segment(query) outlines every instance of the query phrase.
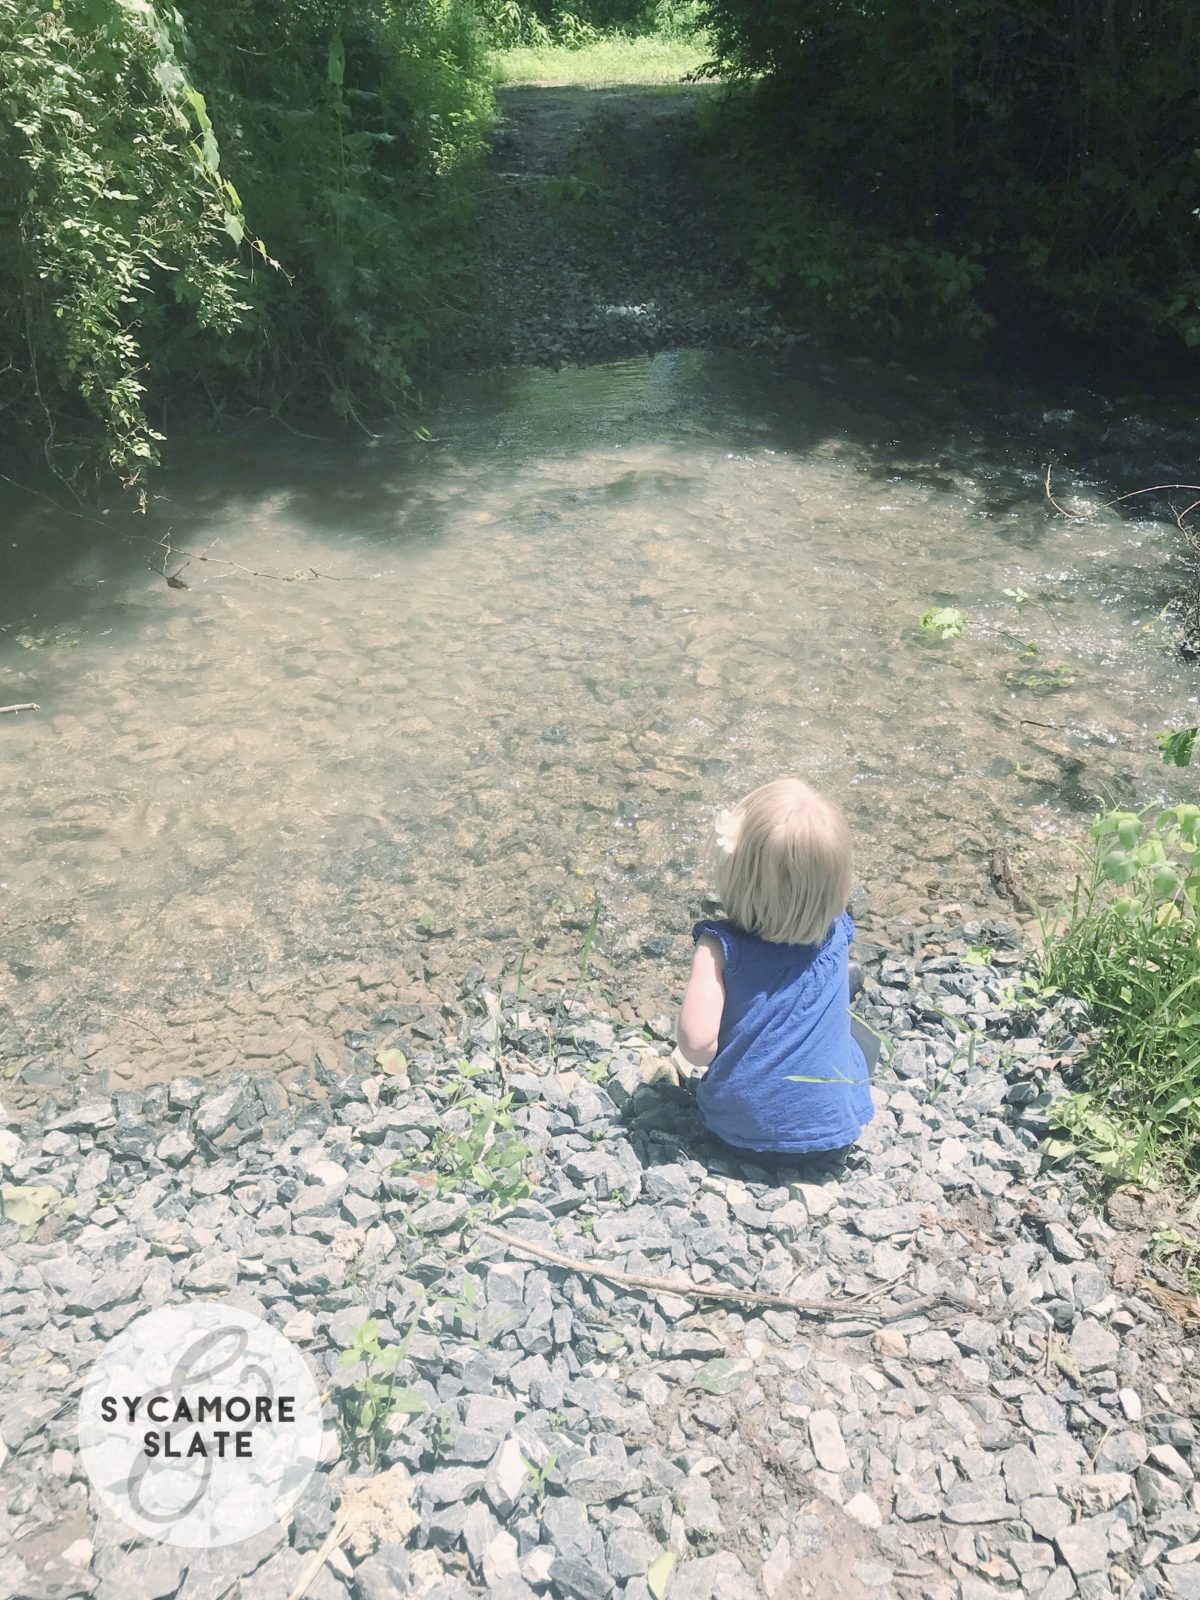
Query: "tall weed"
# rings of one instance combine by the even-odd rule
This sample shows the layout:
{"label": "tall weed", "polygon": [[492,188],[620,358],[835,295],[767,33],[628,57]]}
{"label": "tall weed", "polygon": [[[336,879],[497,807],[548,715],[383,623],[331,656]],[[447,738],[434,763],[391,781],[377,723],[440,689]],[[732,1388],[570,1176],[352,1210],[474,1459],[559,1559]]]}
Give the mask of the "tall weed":
{"label": "tall weed", "polygon": [[1093,825],[1086,862],[1062,928],[1046,936],[1042,978],[1086,1004],[1095,1034],[1087,1062],[1087,1086],[1067,1110],[1068,1121],[1081,1125],[1097,1114],[1118,1120],[1128,1134],[1126,1166],[1136,1176],[1168,1163],[1200,1179],[1200,857],[1200,806],[1183,804],[1158,813],[1106,812]]}

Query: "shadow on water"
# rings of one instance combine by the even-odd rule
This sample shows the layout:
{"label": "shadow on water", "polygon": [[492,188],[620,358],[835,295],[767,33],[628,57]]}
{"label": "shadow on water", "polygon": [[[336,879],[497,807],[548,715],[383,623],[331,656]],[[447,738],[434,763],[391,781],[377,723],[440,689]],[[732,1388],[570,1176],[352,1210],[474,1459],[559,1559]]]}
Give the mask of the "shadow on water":
{"label": "shadow on water", "polygon": [[[105,510],[75,505],[46,478],[29,492],[0,483],[0,622],[11,625],[14,613],[62,625],[130,598],[96,592],[159,587],[164,538],[176,553],[166,570],[177,570],[190,550],[207,550],[216,566],[230,532],[285,520],[337,550],[363,541],[401,550],[442,538],[475,485],[448,494],[437,489],[439,459],[468,455],[496,493],[515,492],[529,461],[670,440],[686,460],[689,436],[707,446],[716,435],[731,450],[769,450],[802,457],[835,441],[855,450],[854,469],[865,479],[953,498],[965,471],[978,481],[972,516],[994,520],[1004,541],[1035,550],[1061,522],[1039,488],[1046,459],[1057,461],[1058,482],[1096,490],[1093,501],[1121,492],[1136,481],[1186,479],[1194,449],[1193,431],[1124,415],[1122,403],[1066,391],[1075,404],[1047,409],[1035,394],[974,379],[957,385],[926,384],[895,366],[879,368],[865,359],[781,365],[682,351],[553,373],[538,369],[509,369],[451,381],[444,390],[435,435],[305,437],[267,426],[174,443],[143,516],[118,497]],[[591,498],[614,508],[646,492],[703,493],[702,458],[691,473],[624,474],[593,490],[562,489],[563,509]],[[1113,514],[1172,539],[1169,519],[1146,521],[1151,505],[1132,502]],[[1174,591],[1175,575],[1168,572],[1162,582],[1164,603]],[[561,514],[542,489],[543,516]]]}
{"label": "shadow on water", "polygon": [[[1062,459],[1062,484],[1094,504],[1143,477],[1143,459],[1180,477],[1184,434],[1108,402],[973,382],[948,387],[897,368],[801,359],[789,364],[684,351],[586,369],[504,372],[450,382],[422,438],[320,441],[260,433],[176,445],[145,519],[114,509],[101,526],[29,501],[9,515],[0,568],[0,701],[37,700],[41,713],[0,720],[0,772],[12,819],[3,893],[6,957],[25,986],[18,1013],[54,1026],[120,1003],[154,1004],[168,986],[207,993],[241,972],[394,950],[422,914],[445,926],[466,951],[480,938],[553,941],[594,892],[607,905],[602,941],[613,960],[636,964],[648,935],[683,925],[699,883],[700,830],[708,810],[777,770],[799,767],[846,799],[858,832],[860,870],[885,921],[985,895],[988,845],[1014,837],[1043,883],[1062,865],[1061,833],[1102,789],[1147,799],[1168,791],[1151,739],[1196,691],[1155,617],[1185,568],[1174,529],[1132,507],[1079,524],[1057,519],[1041,492],[1046,456]],[[962,607],[969,632],[945,645],[921,633],[919,615],[934,603]],[[172,589],[146,563],[166,536],[187,589]]]}

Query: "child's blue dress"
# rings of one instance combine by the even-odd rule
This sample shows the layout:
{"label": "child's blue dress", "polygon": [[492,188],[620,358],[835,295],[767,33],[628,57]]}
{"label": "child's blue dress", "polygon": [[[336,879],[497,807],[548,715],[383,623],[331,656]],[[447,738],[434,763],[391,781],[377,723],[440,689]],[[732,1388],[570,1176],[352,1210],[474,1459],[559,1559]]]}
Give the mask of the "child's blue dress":
{"label": "child's blue dress", "polygon": [[[820,946],[773,943],[747,933],[725,920],[697,922],[692,937],[710,936],[719,942],[724,955],[725,1004],[720,1025],[717,1054],[697,1086],[697,1105],[706,1128],[728,1144],[752,1151],[807,1153],[838,1149],[853,1143],[873,1116],[868,1070],[862,1050],[852,1037],[848,1000],[848,953],[854,930],[849,914],[840,916]],[[792,1075],[820,1081],[793,1082]]]}

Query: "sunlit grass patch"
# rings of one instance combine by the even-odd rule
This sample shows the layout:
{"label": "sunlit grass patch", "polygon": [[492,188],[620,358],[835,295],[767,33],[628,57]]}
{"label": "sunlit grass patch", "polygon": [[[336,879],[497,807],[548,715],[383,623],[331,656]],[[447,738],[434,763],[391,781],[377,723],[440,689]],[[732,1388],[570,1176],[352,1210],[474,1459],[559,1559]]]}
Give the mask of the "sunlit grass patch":
{"label": "sunlit grass patch", "polygon": [[516,46],[493,51],[490,58],[492,77],[497,85],[576,85],[594,87],[622,84],[647,84],[662,85],[678,83],[705,63],[711,56],[703,36],[688,39],[648,35],[636,37],[606,34],[578,47],[554,44]]}
{"label": "sunlit grass patch", "polygon": [[1054,1108],[1060,1123],[1119,1177],[1136,1179],[1165,1167],[1194,1183],[1200,1175],[1200,806],[1185,803],[1160,812],[1107,811],[1093,826],[1085,867],[1064,925],[1047,937],[1042,974],[1044,982],[1085,1003],[1092,1040],[1086,1066],[1086,1088]]}

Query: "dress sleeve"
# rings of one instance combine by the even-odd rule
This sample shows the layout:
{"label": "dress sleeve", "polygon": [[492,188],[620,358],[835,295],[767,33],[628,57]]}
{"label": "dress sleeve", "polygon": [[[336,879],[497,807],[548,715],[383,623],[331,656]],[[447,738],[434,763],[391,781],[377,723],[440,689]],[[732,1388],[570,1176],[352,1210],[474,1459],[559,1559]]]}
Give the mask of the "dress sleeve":
{"label": "dress sleeve", "polygon": [[696,923],[693,928],[693,940],[697,943],[702,936],[707,936],[716,940],[721,946],[726,970],[732,970],[736,957],[736,945],[729,924],[719,920],[703,920]]}
{"label": "dress sleeve", "polygon": [[848,944],[853,942],[855,935],[855,927],[852,919],[848,911],[843,913],[841,920],[842,927],[847,939]]}

